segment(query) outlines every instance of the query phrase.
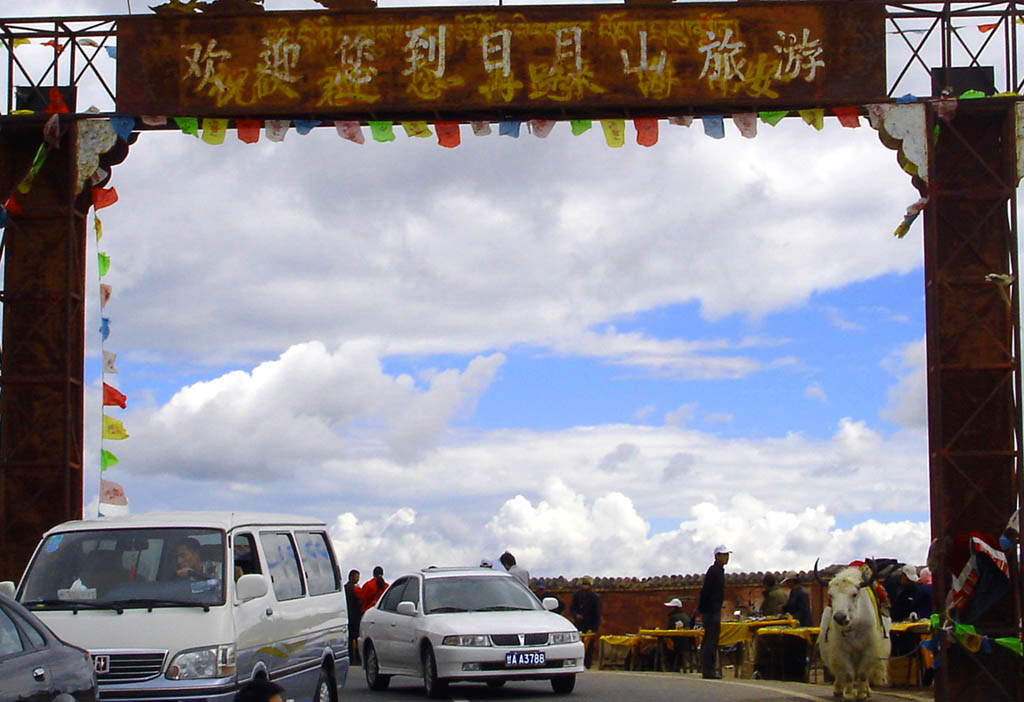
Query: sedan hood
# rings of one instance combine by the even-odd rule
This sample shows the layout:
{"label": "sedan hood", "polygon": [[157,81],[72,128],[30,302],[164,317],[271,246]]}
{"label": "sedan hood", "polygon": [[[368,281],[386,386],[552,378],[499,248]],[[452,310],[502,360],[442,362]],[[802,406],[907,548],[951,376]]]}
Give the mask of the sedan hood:
{"label": "sedan hood", "polygon": [[547,611],[499,611],[493,612],[440,613],[424,616],[423,627],[440,634],[508,634],[575,631],[575,626],[564,617]]}

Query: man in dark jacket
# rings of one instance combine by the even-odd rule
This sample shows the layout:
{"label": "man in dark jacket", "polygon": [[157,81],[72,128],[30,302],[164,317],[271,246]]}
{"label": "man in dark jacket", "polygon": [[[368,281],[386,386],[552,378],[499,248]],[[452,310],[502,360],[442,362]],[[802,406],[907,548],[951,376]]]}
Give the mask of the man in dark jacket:
{"label": "man in dark jacket", "polygon": [[359,627],[362,614],[362,601],[359,596],[359,586],[360,572],[354,569],[349,571],[348,581],[344,586],[347,607],[349,627],[349,642],[350,662],[354,665],[359,663],[358,644]]}
{"label": "man in dark jacket", "polygon": [[797,619],[800,627],[808,627],[813,626],[809,596],[802,584],[801,577],[791,570],[782,581],[782,586],[790,588],[788,599],[782,608],[782,613],[787,614]]}
{"label": "man in dark jacket", "polygon": [[600,627],[601,617],[601,600],[599,595],[592,590],[593,580],[590,576],[584,576],[581,580],[581,589],[574,593],[569,608],[570,618],[576,625],[581,633],[598,632]]}
{"label": "man in dark jacket", "polygon": [[714,548],[714,562],[709,568],[703,580],[698,608],[704,628],[704,636],[701,648],[702,675],[706,679],[721,679],[717,666],[717,652],[721,621],[721,610],[724,603],[724,588],[725,584],[724,565],[729,562],[730,552],[723,544]]}

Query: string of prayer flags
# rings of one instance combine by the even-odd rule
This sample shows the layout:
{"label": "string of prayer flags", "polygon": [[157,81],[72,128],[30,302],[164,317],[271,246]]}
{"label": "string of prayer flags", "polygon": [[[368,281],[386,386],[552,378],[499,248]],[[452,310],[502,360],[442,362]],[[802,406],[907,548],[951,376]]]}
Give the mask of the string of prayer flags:
{"label": "string of prayer flags", "polygon": [[293,123],[298,134],[304,136],[310,133],[314,127],[319,126],[321,122],[320,120],[294,120]]}
{"label": "string of prayer flags", "polygon": [[116,455],[109,451],[101,448],[101,473],[106,471],[110,467],[118,464],[119,460]]}
{"label": "string of prayer flags", "polygon": [[108,273],[110,265],[110,259],[109,255],[103,252],[98,252],[97,256],[98,262],[99,277],[104,277]]}
{"label": "string of prayer flags", "polygon": [[117,406],[125,410],[127,399],[125,395],[112,386],[104,382],[103,385],[103,406]]}
{"label": "string of prayer flags", "polygon": [[402,122],[402,126],[409,138],[429,138],[433,135],[429,127],[425,121],[413,121],[409,122]]}
{"label": "string of prayer flags", "polygon": [[650,147],[656,144],[659,136],[658,125],[658,120],[655,118],[637,118],[633,120],[636,133],[637,144],[646,147]]}
{"label": "string of prayer flags", "polygon": [[92,188],[92,199],[94,208],[97,210],[107,207],[117,202],[118,196],[115,188],[112,187],[108,188]]}
{"label": "string of prayer flags", "polygon": [[711,116],[705,116],[701,118],[703,126],[704,132],[709,137],[717,139],[721,139],[725,137],[723,116],[719,115],[713,115]]}
{"label": "string of prayer flags", "polygon": [[244,143],[252,144],[259,141],[262,123],[257,119],[238,119],[235,124],[238,139]]}
{"label": "string of prayer flags", "polygon": [[574,119],[570,121],[571,132],[575,136],[579,136],[592,128],[592,120],[586,119]]}
{"label": "string of prayer flags", "polygon": [[758,115],[761,120],[767,124],[774,127],[784,118],[789,114],[789,110],[780,110],[776,111],[762,111],[758,112]]}
{"label": "string of prayer flags", "polygon": [[604,119],[600,121],[607,145],[612,148],[619,148],[623,146],[625,141],[625,121],[622,119]]}
{"label": "string of prayer flags", "polygon": [[101,438],[115,440],[123,440],[129,438],[129,434],[126,431],[121,421],[104,414],[102,418],[103,420],[103,434]]}
{"label": "string of prayer flags", "polygon": [[556,121],[554,120],[549,120],[535,119],[529,121],[529,129],[534,136],[538,138],[545,138],[548,136],[555,125]]}
{"label": "string of prayer flags", "polygon": [[860,128],[859,114],[857,107],[851,106],[832,107],[833,113],[837,118],[842,127],[849,128]]}
{"label": "string of prayer flags", "polygon": [[470,125],[474,135],[477,136],[487,136],[491,134],[492,130],[489,122],[485,121],[471,121]]}
{"label": "string of prayer flags", "polygon": [[673,117],[669,117],[668,120],[669,124],[673,125],[678,126],[690,127],[693,122],[693,116],[675,116]]}
{"label": "string of prayer flags", "polygon": [[211,145],[219,145],[224,143],[228,123],[228,119],[216,118],[204,118],[202,122],[202,141]]}
{"label": "string of prayer flags", "polygon": [[452,121],[440,122],[435,123],[435,130],[437,135],[438,143],[442,146],[448,148],[456,148],[461,142],[461,135],[459,123]]}
{"label": "string of prayer flags", "polygon": [[368,121],[371,130],[371,134],[374,140],[378,142],[390,142],[395,140],[393,126],[393,122],[389,121]]}
{"label": "string of prayer flags", "polygon": [[110,298],[112,294],[112,287],[108,284],[104,284],[100,283],[100,298],[101,310],[105,307]]}
{"label": "string of prayer flags", "polygon": [[360,123],[357,121],[335,121],[334,124],[337,132],[340,137],[358,144],[364,144],[365,140]]}
{"label": "string of prayer flags", "polygon": [[103,374],[118,374],[118,371],[116,367],[116,358],[117,354],[106,350],[103,350]]}
{"label": "string of prayer flags", "polygon": [[821,108],[815,108],[811,109],[806,109],[798,110],[798,113],[804,122],[819,131],[823,130],[824,124],[824,110]]}
{"label": "string of prayer flags", "polygon": [[757,131],[757,117],[756,113],[739,113],[732,116],[733,121],[739,132],[743,137],[752,139],[756,137]]}
{"label": "string of prayer flags", "polygon": [[118,483],[101,479],[101,484],[99,498],[99,503],[117,506],[126,506],[128,504],[124,488]]}
{"label": "string of prayer flags", "polygon": [[521,122],[516,120],[504,120],[499,122],[499,136],[509,136],[513,138],[519,138]]}
{"label": "string of prayer flags", "polygon": [[99,331],[100,331],[103,342],[109,337],[110,331],[110,319],[106,317],[101,317],[101,323]]}
{"label": "string of prayer flags", "polygon": [[275,142],[283,142],[291,125],[291,120],[265,120],[265,129],[268,140]]}
{"label": "string of prayer flags", "polygon": [[133,117],[127,116],[115,116],[110,118],[110,122],[116,134],[122,139],[127,140],[134,129],[135,125],[135,121]]}
{"label": "string of prayer flags", "polygon": [[199,138],[199,125],[198,118],[194,117],[173,117],[173,120],[183,133]]}

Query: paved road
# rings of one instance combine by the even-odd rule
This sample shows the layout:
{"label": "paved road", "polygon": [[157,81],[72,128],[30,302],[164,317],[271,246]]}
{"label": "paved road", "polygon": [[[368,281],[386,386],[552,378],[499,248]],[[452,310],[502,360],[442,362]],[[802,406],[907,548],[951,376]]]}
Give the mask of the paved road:
{"label": "paved road", "polygon": [[[671,700],[675,702],[767,702],[832,700],[831,685],[814,685],[772,681],[724,679],[719,681],[704,680],[695,674],[681,674],[608,671],[589,671],[578,677],[574,693],[569,696],[554,696],[547,682],[510,683],[496,691],[479,684],[455,684],[450,687],[448,699],[457,702],[461,700],[512,700],[519,702],[534,700],[577,702],[635,702]],[[341,702],[400,702],[425,700],[420,681],[405,677],[396,677],[387,691],[374,693],[367,688],[361,667],[353,667]],[[933,699],[930,691],[894,690],[875,690],[870,702],[922,702]]]}

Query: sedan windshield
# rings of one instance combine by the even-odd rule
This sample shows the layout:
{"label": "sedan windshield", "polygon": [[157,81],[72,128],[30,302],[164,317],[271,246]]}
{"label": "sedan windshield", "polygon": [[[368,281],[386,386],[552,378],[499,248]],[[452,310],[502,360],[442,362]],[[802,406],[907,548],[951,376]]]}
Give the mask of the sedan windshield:
{"label": "sedan windshield", "polygon": [[224,531],[194,528],[150,528],[146,529],[115,529],[69,532],[50,535],[36,554],[25,577],[19,600],[30,609],[103,609],[206,606],[224,604]]}
{"label": "sedan windshield", "polygon": [[455,576],[449,577],[427,578],[424,583],[424,610],[426,614],[457,612],[537,610],[543,609],[535,596],[516,579],[511,577],[475,576]]}

